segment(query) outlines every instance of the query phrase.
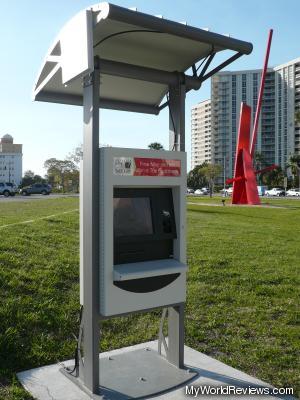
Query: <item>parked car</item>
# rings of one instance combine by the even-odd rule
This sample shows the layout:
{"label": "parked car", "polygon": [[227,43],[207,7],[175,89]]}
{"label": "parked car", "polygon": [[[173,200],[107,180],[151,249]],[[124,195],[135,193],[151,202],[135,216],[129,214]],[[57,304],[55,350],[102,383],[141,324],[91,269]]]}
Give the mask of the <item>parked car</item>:
{"label": "parked car", "polygon": [[277,196],[277,197],[281,196],[285,196],[285,192],[284,189],[278,188],[273,188],[271,189],[266,191],[265,194],[267,197],[272,196]]}
{"label": "parked car", "polygon": [[259,196],[263,196],[265,195],[267,190],[267,186],[257,186]]}
{"label": "parked car", "polygon": [[49,195],[51,192],[51,186],[47,184],[46,184],[37,183],[26,187],[23,187],[21,190],[20,188],[20,193],[25,196],[28,195],[34,194],[38,194]]}
{"label": "parked car", "polygon": [[205,187],[204,187],[202,188],[201,189],[201,190],[203,194],[204,195],[208,195],[209,193],[209,189]]}
{"label": "parked car", "polygon": [[190,188],[187,188],[187,194],[193,194],[194,193],[194,189]]}
{"label": "parked car", "polygon": [[300,195],[300,190],[298,189],[289,189],[286,193],[287,196],[295,196],[299,197]]}
{"label": "parked car", "polygon": [[200,189],[196,189],[198,190],[195,190],[194,194],[199,195],[203,195],[204,194],[202,190]]}
{"label": "parked car", "polygon": [[226,196],[224,197],[231,196],[233,191],[233,187],[228,187],[230,188],[223,188],[221,191],[222,195]]}
{"label": "parked car", "polygon": [[17,191],[17,189],[16,185],[10,182],[5,182],[7,183],[0,183],[0,195],[4,195],[5,197],[14,196]]}

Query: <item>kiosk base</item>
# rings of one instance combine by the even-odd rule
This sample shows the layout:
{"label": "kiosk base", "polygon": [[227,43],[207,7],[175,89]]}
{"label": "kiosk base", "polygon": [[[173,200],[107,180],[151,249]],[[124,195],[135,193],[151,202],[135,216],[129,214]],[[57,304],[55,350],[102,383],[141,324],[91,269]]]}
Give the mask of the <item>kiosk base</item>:
{"label": "kiosk base", "polygon": [[[121,353],[104,357],[99,359],[100,381],[101,384],[99,394],[94,397],[96,399],[119,400],[132,399],[142,399],[158,395],[162,393],[169,392],[187,384],[197,376],[197,372],[187,368],[183,369],[179,369],[171,364],[154,350],[149,347],[144,348]],[[85,390],[80,380],[67,372],[63,368],[59,370],[83,390]]]}
{"label": "kiosk base", "polygon": [[[23,386],[36,400],[121,400],[136,399],[137,390],[149,390],[150,382],[153,395],[141,397],[156,400],[187,400],[186,386],[191,394],[191,389],[201,386],[217,386],[253,387],[270,388],[270,385],[190,348],[185,345],[185,362],[187,366],[191,367],[191,371],[197,371],[197,376],[187,381],[191,376],[186,377],[186,372],[181,370],[185,376],[187,382],[179,384],[174,377],[169,379],[170,372],[179,371],[162,358],[163,365],[151,359],[157,348],[157,341],[154,341],[104,353],[100,357],[101,379],[106,379],[106,388],[102,387],[103,395],[94,395],[88,394],[80,387],[60,372],[62,364],[55,364],[18,373],[18,378]],[[248,400],[276,399],[272,396],[265,396],[247,395],[242,398]],[[158,393],[157,385],[165,381],[169,386],[169,391],[165,385],[165,391]],[[71,367],[74,361],[66,361],[64,365]],[[152,375],[152,369],[159,369],[158,374]],[[155,383],[151,381],[155,375],[158,379]],[[147,364],[153,362],[150,372]],[[136,379],[135,383],[130,384],[129,379]],[[129,390],[127,395],[119,391]],[[131,361],[130,368],[126,359]],[[150,380],[138,380],[144,377]],[[285,399],[294,399],[291,395]],[[146,351],[147,346],[152,351]],[[105,366],[108,371],[102,371]],[[170,388],[173,383],[175,387]],[[113,360],[108,360],[109,356]]]}

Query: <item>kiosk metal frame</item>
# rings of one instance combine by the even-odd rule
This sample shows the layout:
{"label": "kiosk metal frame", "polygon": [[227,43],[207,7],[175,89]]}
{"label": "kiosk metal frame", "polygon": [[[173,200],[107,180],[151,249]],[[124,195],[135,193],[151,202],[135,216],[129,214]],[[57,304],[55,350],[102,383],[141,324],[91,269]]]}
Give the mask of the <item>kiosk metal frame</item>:
{"label": "kiosk metal frame", "polygon": [[[95,67],[93,72],[83,79],[83,107],[84,123],[83,146],[83,208],[83,228],[84,292],[84,307],[83,314],[84,336],[83,340],[84,354],[84,384],[93,393],[97,393],[99,386],[99,342],[100,338],[99,323],[99,225],[92,222],[99,221],[99,108],[101,108],[99,86],[101,60],[97,57],[95,61]],[[163,343],[166,352],[167,360],[179,368],[183,368],[184,364],[184,302],[168,308],[168,345],[163,334],[163,323],[166,316],[166,311],[163,312],[159,333],[159,354]],[[169,93],[170,110],[169,117],[169,149],[176,151],[185,151],[185,103],[186,85],[178,79],[178,84],[170,86]],[[93,191],[89,190],[93,186]]]}
{"label": "kiosk metal frame", "polygon": [[[83,299],[83,317],[81,332],[83,331],[84,365],[80,359],[80,376],[86,389],[92,393],[99,393],[99,350],[100,332],[99,325],[102,318],[99,312],[99,224],[94,222],[99,220],[99,108],[105,108],[158,115],[161,110],[169,105],[169,149],[175,151],[185,151],[185,95],[190,89],[198,90],[204,81],[243,55],[251,53],[253,46],[249,43],[157,17],[148,15],[106,3],[102,3],[82,11],[70,21],[49,51],[35,85],[34,100],[83,106],[83,164],[82,181],[83,189],[81,209],[82,213],[82,251],[84,292]],[[182,44],[176,55],[179,61],[185,44],[189,46],[190,54],[181,66],[162,64],[161,68],[149,65],[145,61],[130,63],[122,55],[108,58],[96,49],[108,38],[114,38],[129,33],[138,33],[147,32],[154,37],[160,34],[164,42],[169,43],[176,49],[177,42]],[[164,345],[168,362],[180,369],[184,367],[184,302],[168,307],[168,345],[163,334],[163,325],[167,310],[163,310],[159,333],[159,353]],[[137,90],[137,100],[130,98],[126,101],[120,96],[107,96],[107,81],[100,82],[103,77],[112,77],[126,86],[129,80],[141,88],[146,84],[152,85],[157,92],[157,102],[149,98],[138,99],[142,89]],[[229,50],[235,51],[234,55],[209,71],[208,70],[218,51]],[[108,33],[104,39],[96,40],[102,25]],[[115,55],[120,49],[120,44],[116,41],[111,43]],[[77,49],[73,42],[75,32],[80,42]],[[190,67],[192,71],[192,76],[185,73]],[[167,102],[160,102],[167,94]],[[134,50],[135,40],[131,44]],[[118,93],[123,92],[120,86]]]}

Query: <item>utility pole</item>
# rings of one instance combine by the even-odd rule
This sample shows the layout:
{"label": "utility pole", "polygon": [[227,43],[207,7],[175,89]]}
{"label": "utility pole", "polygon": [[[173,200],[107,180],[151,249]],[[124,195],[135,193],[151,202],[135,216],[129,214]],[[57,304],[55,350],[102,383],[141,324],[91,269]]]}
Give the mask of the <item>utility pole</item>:
{"label": "utility pole", "polygon": [[223,159],[223,186],[224,192],[225,194],[226,178],[226,157],[224,154]]}

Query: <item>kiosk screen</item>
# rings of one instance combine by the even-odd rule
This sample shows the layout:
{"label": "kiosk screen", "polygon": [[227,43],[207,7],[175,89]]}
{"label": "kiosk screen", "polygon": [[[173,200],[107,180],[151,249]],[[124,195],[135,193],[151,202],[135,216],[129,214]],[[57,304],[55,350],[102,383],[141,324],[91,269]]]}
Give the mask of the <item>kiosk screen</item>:
{"label": "kiosk screen", "polygon": [[155,188],[138,188],[134,189],[130,188],[114,188],[114,265],[119,264],[160,259],[165,259],[173,257],[173,241],[176,236],[176,228],[173,203],[172,189],[166,188],[161,189]]}
{"label": "kiosk screen", "polygon": [[131,198],[114,198],[114,233],[115,237],[123,237],[135,235],[146,235],[153,234],[152,217],[151,213],[150,198],[144,197],[135,197]]}

